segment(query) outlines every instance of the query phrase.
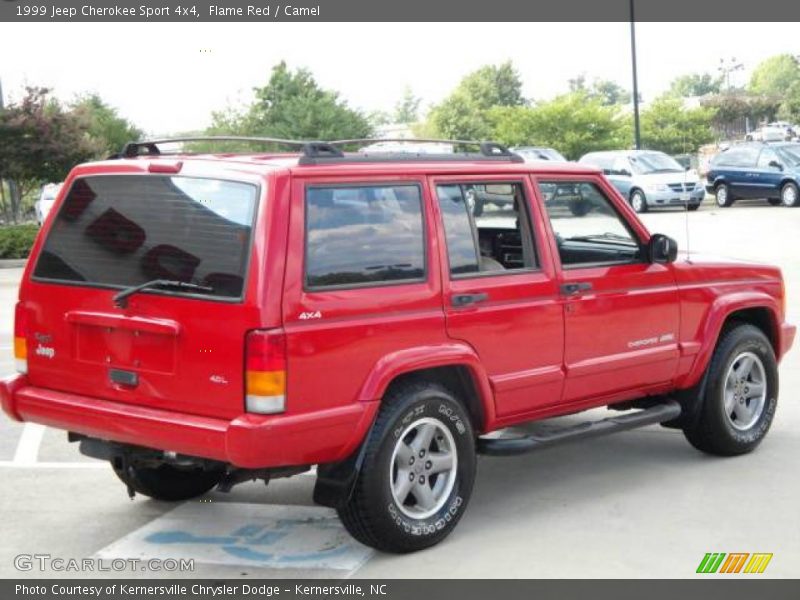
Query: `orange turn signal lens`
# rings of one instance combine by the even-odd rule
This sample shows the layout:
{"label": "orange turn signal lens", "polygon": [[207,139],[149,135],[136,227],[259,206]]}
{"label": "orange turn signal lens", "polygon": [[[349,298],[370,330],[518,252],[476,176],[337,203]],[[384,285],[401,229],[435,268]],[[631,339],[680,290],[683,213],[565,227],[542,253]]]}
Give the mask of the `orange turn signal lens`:
{"label": "orange turn signal lens", "polygon": [[21,337],[14,337],[14,355],[15,359],[20,360],[27,360],[27,342],[25,338]]}
{"label": "orange turn signal lens", "polygon": [[286,375],[285,371],[248,371],[246,374],[246,391],[247,395],[265,396],[276,396],[285,394],[286,384]]}

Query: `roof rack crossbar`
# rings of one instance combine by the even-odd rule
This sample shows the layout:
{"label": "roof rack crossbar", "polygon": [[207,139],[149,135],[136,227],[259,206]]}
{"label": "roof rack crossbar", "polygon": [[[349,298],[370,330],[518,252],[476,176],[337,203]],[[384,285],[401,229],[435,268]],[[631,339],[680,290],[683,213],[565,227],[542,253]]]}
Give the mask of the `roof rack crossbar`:
{"label": "roof rack crossbar", "polygon": [[279,138],[243,136],[186,136],[184,137],[168,138],[131,142],[126,144],[116,158],[132,158],[142,155],[142,149],[145,155],[158,155],[162,154],[158,146],[164,144],[194,142],[239,142],[259,144],[273,144],[299,148],[304,155],[330,154],[335,152],[342,153],[330,147],[326,150],[325,146],[330,146],[328,143],[308,140],[291,140]]}

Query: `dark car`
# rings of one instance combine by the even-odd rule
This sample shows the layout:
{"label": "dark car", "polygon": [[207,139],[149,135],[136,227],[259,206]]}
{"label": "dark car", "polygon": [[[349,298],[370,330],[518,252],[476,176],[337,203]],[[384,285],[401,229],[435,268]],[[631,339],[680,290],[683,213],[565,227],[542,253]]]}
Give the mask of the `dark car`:
{"label": "dark car", "polygon": [[800,143],[749,143],[733,146],[712,158],[708,172],[706,190],[715,195],[717,204],[721,207],[730,207],[735,200],[744,199],[765,199],[771,204],[792,207],[800,206]]}

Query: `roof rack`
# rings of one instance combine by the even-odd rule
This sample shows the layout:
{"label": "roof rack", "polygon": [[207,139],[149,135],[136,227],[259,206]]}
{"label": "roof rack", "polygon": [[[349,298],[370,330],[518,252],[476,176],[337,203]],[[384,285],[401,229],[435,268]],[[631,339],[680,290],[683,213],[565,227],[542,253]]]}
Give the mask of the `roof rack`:
{"label": "roof rack", "polygon": [[292,140],[264,137],[232,136],[192,136],[188,137],[167,138],[126,143],[122,150],[117,154],[111,156],[110,159],[125,158],[133,158],[144,155],[149,156],[156,156],[163,155],[158,146],[163,144],[193,142],[239,142],[259,144],[273,144],[299,148],[303,156],[344,156],[342,152],[330,144],[318,141]]}
{"label": "roof rack", "polygon": [[[478,160],[524,162],[522,157],[510,151],[504,146],[496,142],[488,141],[456,140],[421,138],[365,138],[328,141],[293,140],[265,137],[231,136],[194,136],[140,141],[127,143],[118,154],[112,155],[109,159],[132,158],[143,156],[164,156],[158,146],[163,144],[193,142],[237,142],[280,145],[298,149],[300,154],[299,164],[322,164],[336,162],[375,162],[408,160],[419,161]],[[479,153],[402,153],[377,153],[345,154],[340,147],[376,143],[397,143],[401,144],[430,143],[444,144],[454,146],[477,146]]]}

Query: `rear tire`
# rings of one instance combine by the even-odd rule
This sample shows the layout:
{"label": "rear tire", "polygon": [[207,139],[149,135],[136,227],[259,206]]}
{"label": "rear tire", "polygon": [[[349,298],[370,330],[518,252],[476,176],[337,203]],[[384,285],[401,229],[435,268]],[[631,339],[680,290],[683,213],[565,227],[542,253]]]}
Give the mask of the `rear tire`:
{"label": "rear tire", "polygon": [[795,207],[800,206],[800,193],[796,184],[791,182],[786,182],[781,189],[781,201],[784,206],[791,207]]}
{"label": "rear tire", "polygon": [[763,439],[769,430],[777,407],[778,387],[778,376],[776,359],[770,342],[761,330],[752,325],[740,323],[729,326],[724,329],[713,355],[708,370],[704,396],[698,400],[703,403],[695,419],[684,425],[684,433],[688,441],[697,449],[710,454],[722,456],[734,456],[752,451]]}
{"label": "rear tire", "polygon": [[783,201],[779,198],[770,198],[769,200],[768,198],[768,203],[772,206],[781,206]]}
{"label": "rear tire", "polygon": [[154,499],[173,502],[191,499],[202,495],[210,490],[218,484],[224,473],[220,470],[212,470],[194,469],[190,470],[180,469],[165,464],[158,467],[137,467],[129,464],[126,470],[112,463],[112,468],[121,481],[136,492]]}
{"label": "rear tire", "polygon": [[719,207],[729,207],[733,204],[733,199],[730,193],[729,187],[724,183],[719,183],[715,188],[715,196],[716,202]]}
{"label": "rear tire", "polygon": [[405,553],[420,550],[434,545],[441,541],[453,530],[463,514],[470,498],[475,476],[476,462],[474,433],[468,414],[452,393],[440,384],[431,382],[416,382],[397,387],[385,398],[366,444],[364,460],[351,497],[337,512],[346,529],[360,542],[384,552]]}

